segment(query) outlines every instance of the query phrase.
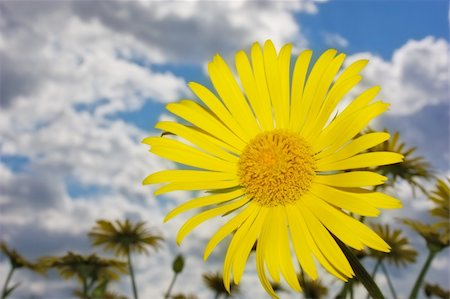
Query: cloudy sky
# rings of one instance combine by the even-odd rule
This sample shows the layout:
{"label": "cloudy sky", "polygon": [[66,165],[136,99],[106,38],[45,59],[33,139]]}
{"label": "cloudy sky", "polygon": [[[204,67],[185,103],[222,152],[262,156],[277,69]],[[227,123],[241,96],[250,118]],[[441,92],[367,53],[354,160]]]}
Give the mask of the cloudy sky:
{"label": "cloudy sky", "polygon": [[[163,226],[162,219],[168,211],[192,195],[182,191],[162,198],[153,198],[153,187],[143,187],[140,182],[148,174],[160,169],[171,168],[172,164],[149,154],[140,141],[146,136],[158,134],[153,128],[158,119],[171,117],[164,111],[164,104],[191,95],[185,84],[190,81],[208,84],[204,66],[217,51],[231,62],[236,51],[249,48],[254,41],[273,40],[278,47],[287,42],[293,43],[297,51],[310,47],[317,54],[330,46],[346,53],[349,62],[359,58],[371,59],[360,88],[381,84],[381,97],[391,104],[391,109],[375,126],[398,130],[410,146],[417,146],[419,154],[426,156],[440,176],[449,175],[448,18],[448,1],[330,1],[296,0],[277,2],[237,1],[94,1],[1,1],[0,6],[0,55],[1,69],[0,138],[0,237],[30,259],[45,255],[60,255],[71,249],[85,254],[93,251],[85,234],[99,218],[144,220],[168,239],[159,253],[136,257],[137,280],[141,298],[161,298],[171,279],[170,263],[177,252],[187,255],[187,266],[175,287],[175,292],[195,293],[201,298],[211,298],[212,294],[202,286],[202,272],[219,270],[225,246],[220,247],[208,262],[201,261],[203,248],[220,220],[199,228],[179,248],[175,244],[176,231],[188,216],[181,216]],[[71,286],[52,273],[47,279],[19,270],[12,279],[23,282],[14,298],[70,298]],[[414,199],[404,183],[395,190],[406,206],[402,211],[386,211],[382,219],[389,222],[406,215],[423,218],[428,205],[421,194]],[[425,257],[425,248],[421,239],[411,235],[415,246],[421,250],[418,264],[395,274],[395,283],[405,297]],[[256,277],[254,263],[250,259],[242,284],[241,298],[265,298],[265,294]],[[449,251],[437,258],[426,280],[448,285]],[[130,295],[131,291],[127,277],[114,286],[119,292]],[[6,276],[8,264],[3,258],[0,262],[0,281]],[[324,280],[336,289],[338,283],[325,276]],[[387,280],[380,274],[378,282],[384,287]],[[293,294],[282,294],[283,298],[298,298]]]}

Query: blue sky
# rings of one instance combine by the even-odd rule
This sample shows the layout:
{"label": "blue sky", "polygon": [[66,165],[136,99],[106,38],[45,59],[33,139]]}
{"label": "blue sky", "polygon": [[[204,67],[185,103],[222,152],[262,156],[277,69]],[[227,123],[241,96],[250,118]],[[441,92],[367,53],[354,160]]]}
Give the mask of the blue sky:
{"label": "blue sky", "polygon": [[[348,61],[363,58],[370,59],[362,84],[350,96],[369,86],[382,86],[381,98],[391,104],[391,110],[372,126],[400,131],[408,145],[418,147],[418,152],[430,161],[439,177],[449,176],[448,21],[448,1],[332,1],[293,0],[270,3],[251,1],[88,2],[82,1],[51,2],[0,1],[2,17],[0,21],[1,100],[0,109],[0,237],[28,257],[65,253],[68,249],[86,253],[91,251],[85,235],[98,218],[145,220],[164,234],[167,240],[162,251],[150,257],[137,257],[137,276],[143,298],[152,298],[163,293],[171,277],[170,266],[172,258],[179,252],[187,254],[191,273],[180,277],[180,285],[188,286],[182,291],[198,294],[201,299],[212,296],[201,285],[201,273],[220,269],[224,248],[220,248],[206,264],[202,261],[201,251],[219,221],[196,231],[179,249],[174,242],[177,230],[188,217],[181,217],[163,225],[161,220],[169,210],[193,195],[187,192],[177,192],[162,199],[153,198],[154,187],[142,187],[141,180],[150,173],[175,166],[152,155],[139,143],[145,136],[159,134],[152,128],[159,119],[172,117],[163,109],[166,103],[192,96],[186,85],[191,80],[210,86],[205,65],[218,51],[232,64],[235,51],[249,48],[254,41],[273,40],[278,48],[285,43],[293,43],[296,49],[312,48],[317,55],[331,46],[346,53]],[[16,280],[31,281],[18,289],[19,296],[34,295],[51,299],[69,297],[70,287],[56,276],[46,280],[25,272],[15,274]],[[408,187],[400,182],[395,191],[404,201],[405,208],[399,211],[384,211],[382,221],[394,224],[396,217],[408,216],[425,219],[428,206],[424,196],[420,194],[414,199]],[[400,291],[404,296],[425,256],[425,247],[421,239],[409,232],[412,243],[420,250],[419,262],[395,279]],[[254,263],[250,261],[243,282],[247,290],[240,298],[266,298],[255,274]],[[448,255],[443,254],[433,265],[428,280],[442,283],[448,282]],[[127,279],[115,285],[119,292],[130,295],[131,291]],[[0,260],[0,277],[4,277],[8,267],[4,260]],[[337,283],[325,275],[325,280],[335,291]],[[381,274],[379,284],[385,288],[386,282]],[[281,298],[296,298],[292,292]]]}

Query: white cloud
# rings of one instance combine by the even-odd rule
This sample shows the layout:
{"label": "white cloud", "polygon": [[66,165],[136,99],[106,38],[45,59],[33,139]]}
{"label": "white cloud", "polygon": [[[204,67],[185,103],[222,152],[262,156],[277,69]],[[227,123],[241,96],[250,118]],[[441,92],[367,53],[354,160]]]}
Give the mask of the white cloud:
{"label": "white cloud", "polygon": [[324,40],[325,44],[331,47],[341,48],[347,48],[349,44],[348,40],[344,37],[341,35],[337,33],[324,32],[323,35]]}
{"label": "white cloud", "polygon": [[363,73],[364,78],[359,88],[372,86],[376,85],[380,85],[382,89],[379,97],[391,104],[389,113],[392,115],[405,115],[414,114],[429,105],[435,105],[448,102],[449,73],[448,66],[449,44],[443,39],[438,39],[430,36],[420,40],[411,40],[395,51],[390,62],[370,53],[361,53],[350,56],[346,64],[358,59],[369,59],[370,62]]}

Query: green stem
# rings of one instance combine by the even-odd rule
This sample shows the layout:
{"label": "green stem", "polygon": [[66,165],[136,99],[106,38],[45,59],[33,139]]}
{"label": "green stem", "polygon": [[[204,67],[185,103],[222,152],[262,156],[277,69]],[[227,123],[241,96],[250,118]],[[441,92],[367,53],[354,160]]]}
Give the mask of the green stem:
{"label": "green stem", "polygon": [[424,265],[420,273],[419,274],[409,297],[411,299],[416,299],[426,273],[428,270],[434,257],[438,251],[429,248],[429,253]]}
{"label": "green stem", "polygon": [[349,288],[350,292],[350,299],[354,299],[354,295],[353,284],[353,280],[352,280],[348,283],[350,284]]}
{"label": "green stem", "polygon": [[397,299],[397,296],[391,280],[387,270],[386,271],[386,267],[381,262],[381,268],[387,279],[388,285],[390,289],[393,296],[393,299]]}
{"label": "green stem", "polygon": [[12,265],[11,268],[5,281],[2,292],[2,297],[0,298],[4,299],[6,298],[8,294],[7,295],[8,285],[12,277],[13,273],[15,269],[14,265],[13,267]]}
{"label": "green stem", "polygon": [[133,291],[134,299],[138,299],[138,295],[136,286],[134,273],[132,264],[130,250],[127,250],[127,255],[129,270],[131,279],[132,287]]}
{"label": "green stem", "polygon": [[82,284],[83,288],[82,291],[83,289],[82,294],[83,298],[87,299],[88,297],[88,289],[87,282],[86,278],[82,278]]}
{"label": "green stem", "polygon": [[169,298],[173,287],[177,277],[178,273],[174,272],[174,275],[168,289],[164,298],[167,299]]}
{"label": "green stem", "polygon": [[[381,263],[382,259],[382,257],[381,257],[379,258],[378,258],[371,275],[372,279],[375,281],[376,274]],[[366,299],[369,299],[370,298],[370,294],[367,294],[367,295]]]}
{"label": "green stem", "polygon": [[348,290],[349,292],[349,288],[350,284],[349,286],[350,281],[344,283],[342,288],[341,290],[336,297],[338,299],[345,299],[347,295]]}
{"label": "green stem", "polygon": [[308,286],[305,280],[305,276],[303,271],[304,270],[300,269],[301,278],[303,283],[302,288],[303,286],[303,293],[305,298],[308,298],[309,294]]}

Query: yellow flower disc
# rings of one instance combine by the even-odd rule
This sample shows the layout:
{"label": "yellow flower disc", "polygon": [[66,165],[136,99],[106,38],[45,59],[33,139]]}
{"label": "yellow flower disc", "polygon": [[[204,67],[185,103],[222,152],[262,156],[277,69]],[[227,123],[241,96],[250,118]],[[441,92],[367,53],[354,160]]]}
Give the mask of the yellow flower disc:
{"label": "yellow flower disc", "polygon": [[309,188],[315,175],[315,162],[311,148],[306,141],[297,134],[292,133],[286,130],[275,130],[261,133],[248,143],[240,157],[238,173],[242,186],[244,186],[246,194],[250,197],[257,203],[261,205],[270,207],[292,203],[301,197]]}

